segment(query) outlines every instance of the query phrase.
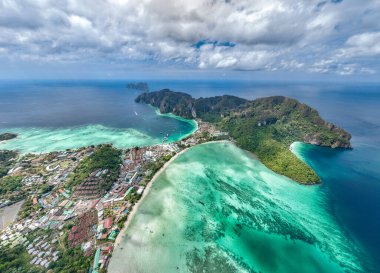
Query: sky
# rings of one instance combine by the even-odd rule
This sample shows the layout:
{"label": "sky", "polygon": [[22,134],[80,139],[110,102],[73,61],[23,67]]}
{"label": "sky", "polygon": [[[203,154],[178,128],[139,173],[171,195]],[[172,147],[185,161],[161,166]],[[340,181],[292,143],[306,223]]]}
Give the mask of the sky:
{"label": "sky", "polygon": [[380,0],[160,0],[12,0],[0,0],[0,79],[111,78],[216,78],[273,79],[303,79],[376,80],[380,78]]}

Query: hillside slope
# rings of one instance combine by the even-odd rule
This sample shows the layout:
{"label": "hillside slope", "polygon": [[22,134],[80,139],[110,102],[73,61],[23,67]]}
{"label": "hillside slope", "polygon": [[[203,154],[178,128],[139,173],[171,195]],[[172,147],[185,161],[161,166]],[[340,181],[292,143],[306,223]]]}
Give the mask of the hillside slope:
{"label": "hillside slope", "polygon": [[200,118],[205,121],[212,122],[220,129],[229,133],[236,141],[240,147],[256,154],[261,161],[269,168],[278,173],[286,176],[302,184],[314,184],[320,182],[319,177],[307,164],[297,158],[289,149],[290,144],[297,141],[334,148],[351,148],[350,140],[352,136],[344,130],[323,120],[316,110],[293,99],[281,96],[262,98],[251,101],[236,97],[227,95],[208,98],[201,98],[195,99],[186,93],[176,92],[165,89],[160,91],[142,94],[136,98],[136,102],[146,103],[159,108],[161,113],[171,113],[186,118]]}

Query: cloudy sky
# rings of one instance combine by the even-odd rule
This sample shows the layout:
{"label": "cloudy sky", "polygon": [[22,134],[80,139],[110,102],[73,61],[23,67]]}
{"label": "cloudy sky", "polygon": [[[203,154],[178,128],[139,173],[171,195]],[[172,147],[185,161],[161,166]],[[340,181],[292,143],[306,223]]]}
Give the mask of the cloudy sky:
{"label": "cloudy sky", "polygon": [[318,78],[379,78],[380,71],[380,0],[170,0],[29,0],[0,0],[0,78],[57,78],[61,77],[96,78],[151,77],[155,75],[173,77],[186,77],[194,75],[260,77],[282,76]]}

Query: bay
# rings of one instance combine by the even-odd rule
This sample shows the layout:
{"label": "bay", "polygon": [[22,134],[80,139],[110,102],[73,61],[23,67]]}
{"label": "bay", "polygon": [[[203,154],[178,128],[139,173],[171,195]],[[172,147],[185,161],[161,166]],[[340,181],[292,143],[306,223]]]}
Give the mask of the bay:
{"label": "bay", "polygon": [[321,186],[309,187],[300,185],[271,171],[248,153],[227,142],[205,144],[194,147],[174,160],[157,179],[132,220],[121,243],[115,250],[109,266],[109,272],[283,272],[365,272],[360,259],[362,252],[331,214],[327,206],[328,198]]}

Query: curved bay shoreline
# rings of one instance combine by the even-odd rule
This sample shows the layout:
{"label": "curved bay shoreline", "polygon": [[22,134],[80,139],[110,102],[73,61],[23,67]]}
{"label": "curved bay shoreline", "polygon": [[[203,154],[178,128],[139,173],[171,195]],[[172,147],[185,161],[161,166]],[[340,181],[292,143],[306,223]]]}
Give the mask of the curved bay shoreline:
{"label": "curved bay shoreline", "polygon": [[[115,240],[115,246],[117,247],[126,234],[126,231],[138,210],[141,204],[150,191],[155,181],[172,162],[178,157],[186,152],[190,149],[200,145],[204,145],[214,143],[223,143],[223,142],[232,144],[236,146],[234,142],[226,140],[220,140],[218,141],[210,141],[202,143],[196,145],[185,149],[176,154],[158,170],[150,181],[146,186],[142,195],[138,202],[136,203],[131,211],[127,220],[124,224],[122,229],[119,233]],[[257,160],[262,163],[258,157],[253,153],[249,151],[244,150],[252,159]],[[305,186],[317,186],[321,184],[315,184],[313,185],[302,185]],[[295,141],[291,146],[291,147],[297,143]],[[278,174],[286,178],[288,177]],[[297,155],[293,150],[292,152]]]}
{"label": "curved bay shoreline", "polygon": [[118,246],[124,236],[127,229],[130,223],[138,210],[140,205],[144,199],[148,194],[152,187],[154,182],[167,167],[171,163],[179,156],[184,153],[191,148],[186,148],[180,152],[175,155],[158,170],[155,174],[151,180],[146,186],[141,197],[138,201],[133,207],[132,210],[128,216],[127,222],[126,220],[122,229],[115,240],[115,246]]}
{"label": "curved bay shoreline", "polygon": [[115,240],[115,246],[118,246],[124,236],[127,229],[130,223],[137,212],[142,202],[148,194],[152,187],[154,182],[171,163],[177,158],[192,148],[196,146],[208,144],[213,143],[230,142],[228,141],[223,140],[219,141],[211,141],[199,144],[185,149],[176,154],[158,170],[150,181],[146,186],[143,193],[141,198],[139,200],[134,206],[128,217],[127,221],[125,222],[123,227],[122,229]]}
{"label": "curved bay shoreline", "polygon": [[[177,266],[183,270],[186,263],[182,257],[187,256],[193,247],[203,247],[203,235],[222,236],[217,240],[213,240],[212,246],[220,247],[229,245],[233,254],[240,256],[254,268],[270,273],[274,262],[283,269],[278,272],[306,272],[301,269],[307,269],[311,272],[322,272],[312,266],[314,262],[318,264],[317,268],[328,270],[323,272],[340,272],[339,267],[360,269],[360,263],[357,259],[356,250],[348,236],[344,236],[345,232],[328,211],[327,207],[321,206],[325,201],[326,196],[321,193],[323,187],[305,187],[271,171],[251,154],[226,141],[220,141],[228,143],[225,151],[221,151],[224,145],[210,146],[210,142],[202,143],[182,152],[183,156],[172,160],[157,172],[149,184],[159,183],[148,199],[149,191],[145,192],[144,203],[140,202],[129,219],[115,246],[115,252],[110,262],[109,272],[126,272],[122,270],[152,272],[153,264],[162,269],[172,268],[168,272],[175,272]],[[297,270],[289,271],[298,262],[284,262],[297,254],[281,255],[287,247],[294,248],[295,253],[302,250],[305,259]],[[256,260],[263,251],[271,251],[272,262]],[[228,227],[234,227],[242,221],[242,217],[250,224],[237,233]],[[220,219],[218,210],[222,207],[231,214]],[[228,194],[231,190],[239,192],[243,189],[248,190],[247,194],[240,195]],[[198,224],[207,229],[206,233],[197,233]],[[322,235],[330,229],[335,231],[327,238]],[[230,157],[220,159],[221,153],[231,153]],[[152,257],[157,248],[162,257]],[[177,239],[180,254],[175,254]],[[242,242],[247,245],[242,248],[235,248]],[[243,207],[238,201],[247,198]],[[276,222],[271,221],[272,216],[279,217]],[[255,246],[253,250],[246,253],[249,247]],[[149,265],[143,261],[150,257]],[[187,198],[189,190],[194,193]],[[194,201],[187,205],[188,198]],[[192,236],[187,236],[190,227]],[[310,219],[303,223],[306,216]],[[240,240],[240,231],[244,236]],[[207,199],[210,194],[215,197]],[[333,245],[340,246],[336,250]],[[190,167],[193,172],[187,172]],[[256,203],[259,198],[260,206]],[[242,156],[242,163],[238,162]],[[128,232],[128,237],[123,236]],[[159,176],[164,173],[165,177]],[[207,189],[213,192],[208,193]]]}

